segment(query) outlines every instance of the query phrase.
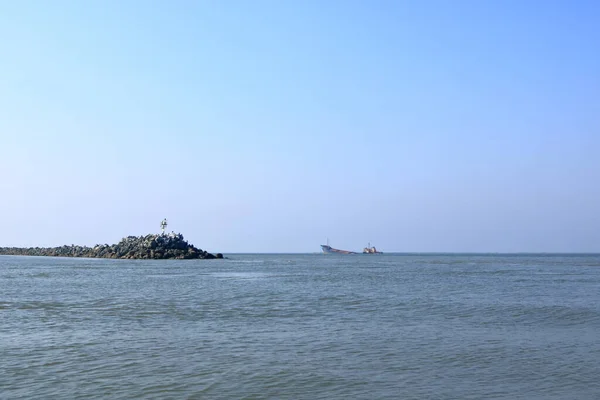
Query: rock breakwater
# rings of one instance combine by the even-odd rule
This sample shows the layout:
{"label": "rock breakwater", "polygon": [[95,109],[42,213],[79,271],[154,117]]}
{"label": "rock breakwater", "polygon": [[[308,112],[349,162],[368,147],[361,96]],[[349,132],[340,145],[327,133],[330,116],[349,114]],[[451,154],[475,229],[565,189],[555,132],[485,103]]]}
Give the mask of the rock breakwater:
{"label": "rock breakwater", "polygon": [[67,257],[107,258],[116,259],[207,259],[224,258],[220,253],[215,255],[202,250],[188,243],[180,233],[172,233],[170,234],[151,234],[144,236],[129,236],[122,239],[119,243],[111,245],[105,244],[92,247],[75,245],[46,248],[35,247],[31,248],[0,247],[0,255],[44,256]]}

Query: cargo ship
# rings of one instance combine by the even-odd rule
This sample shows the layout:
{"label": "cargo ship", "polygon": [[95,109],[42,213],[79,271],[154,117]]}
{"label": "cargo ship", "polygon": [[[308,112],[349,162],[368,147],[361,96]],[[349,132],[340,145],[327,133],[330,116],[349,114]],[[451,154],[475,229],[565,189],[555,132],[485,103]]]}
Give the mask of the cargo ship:
{"label": "cargo ship", "polygon": [[378,251],[377,250],[375,246],[372,246],[372,248],[370,243],[368,243],[367,248],[366,246],[363,250],[363,254],[383,254],[382,252]]}
{"label": "cargo ship", "polygon": [[328,254],[356,254],[356,252],[349,251],[332,248],[329,244],[329,240],[327,240],[327,244],[325,245],[321,245],[321,246],[323,253]]}

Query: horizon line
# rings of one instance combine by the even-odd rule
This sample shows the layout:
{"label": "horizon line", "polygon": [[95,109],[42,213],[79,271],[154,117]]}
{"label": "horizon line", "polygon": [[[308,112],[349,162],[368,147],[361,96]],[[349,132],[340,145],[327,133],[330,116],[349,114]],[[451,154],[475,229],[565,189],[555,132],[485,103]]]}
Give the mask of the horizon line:
{"label": "horizon line", "polygon": [[[488,251],[474,252],[472,251],[388,251],[380,254],[376,254],[373,256],[389,255],[391,254],[396,255],[413,255],[417,254],[430,255],[455,254],[494,255],[539,255],[543,254],[556,255],[572,254],[585,255],[600,255],[600,251],[594,251],[590,252],[586,251],[569,251],[565,252],[531,251],[506,252]],[[334,254],[327,254],[320,252],[312,251],[314,252],[223,252],[223,254],[238,254],[243,255],[248,254],[252,255],[267,254],[293,254],[304,255],[311,254],[336,255]],[[340,254],[343,255],[368,255],[361,253],[355,253],[353,254]]]}

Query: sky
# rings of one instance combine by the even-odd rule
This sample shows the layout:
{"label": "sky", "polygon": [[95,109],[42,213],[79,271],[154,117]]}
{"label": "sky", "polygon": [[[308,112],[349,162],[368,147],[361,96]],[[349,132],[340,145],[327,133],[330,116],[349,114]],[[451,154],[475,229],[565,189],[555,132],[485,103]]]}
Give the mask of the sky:
{"label": "sky", "polygon": [[74,244],[116,243],[122,236],[158,233],[160,220],[168,218],[170,231],[181,232],[193,245],[214,252],[318,252],[327,239],[336,248],[359,251],[369,242],[388,252],[600,252],[600,16],[600,3],[593,1],[494,1],[276,0],[174,1],[118,0],[62,1],[0,1],[0,213],[3,223],[0,246],[51,246]]}

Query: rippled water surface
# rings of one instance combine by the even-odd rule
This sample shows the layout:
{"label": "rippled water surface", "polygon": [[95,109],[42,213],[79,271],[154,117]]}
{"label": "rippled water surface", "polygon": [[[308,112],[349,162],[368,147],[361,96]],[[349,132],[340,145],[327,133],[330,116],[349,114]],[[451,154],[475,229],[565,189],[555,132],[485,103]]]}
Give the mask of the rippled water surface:
{"label": "rippled water surface", "polygon": [[226,260],[147,261],[14,257],[0,256],[0,399],[66,398],[73,399],[540,399],[600,399],[600,255],[313,255],[232,255]]}

